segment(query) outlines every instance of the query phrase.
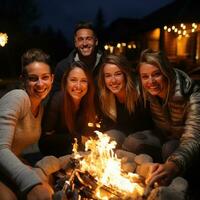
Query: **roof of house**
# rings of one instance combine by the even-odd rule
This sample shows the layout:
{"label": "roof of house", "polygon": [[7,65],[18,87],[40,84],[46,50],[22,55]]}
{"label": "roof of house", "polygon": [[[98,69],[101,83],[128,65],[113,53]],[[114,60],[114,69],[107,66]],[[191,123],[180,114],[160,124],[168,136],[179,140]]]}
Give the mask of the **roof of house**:
{"label": "roof of house", "polygon": [[200,1],[198,0],[175,0],[175,1],[146,16],[143,18],[143,22],[144,22],[146,28],[153,28],[171,24],[176,23],[185,23],[200,22]]}
{"label": "roof of house", "polygon": [[166,25],[170,25],[178,23],[191,23],[196,22],[196,23],[200,22],[200,0],[174,0],[173,2],[157,10],[141,19],[120,18],[112,22],[108,28],[106,30],[105,35],[107,40],[110,41],[129,41],[136,37],[137,37],[138,34],[154,29],[158,27],[162,27]]}

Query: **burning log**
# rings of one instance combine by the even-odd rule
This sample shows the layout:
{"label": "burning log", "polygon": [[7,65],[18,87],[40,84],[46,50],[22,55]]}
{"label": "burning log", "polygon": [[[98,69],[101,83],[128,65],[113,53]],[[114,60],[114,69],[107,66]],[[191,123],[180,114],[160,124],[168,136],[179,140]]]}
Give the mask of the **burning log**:
{"label": "burning log", "polygon": [[[114,188],[103,185],[100,186],[94,178],[94,177],[90,175],[87,171],[85,172],[79,171],[81,170],[76,168],[72,171],[71,175],[67,181],[67,179],[64,173],[59,172],[56,176],[58,177],[57,182],[55,186],[55,190],[60,191],[65,191],[65,196],[66,194],[67,199],[73,200],[81,198],[86,199],[100,200],[100,198],[96,197],[95,191],[96,193],[97,189],[103,194],[110,197],[109,199],[115,200],[124,199],[132,199],[121,192],[116,189],[118,188]],[[77,160],[73,159],[71,159],[71,163],[67,166],[80,166],[78,165],[77,164]]]}
{"label": "burning log", "polygon": [[[185,179],[175,179],[169,187],[157,187],[151,188],[145,185],[145,180],[148,175],[149,167],[154,163],[150,156],[144,154],[138,155],[118,149],[115,154],[113,150],[115,147],[115,143],[109,141],[108,136],[97,132],[99,140],[91,139],[86,142],[86,153],[80,154],[77,150],[65,165],[65,169],[56,174],[55,191],[57,191],[57,200],[134,200],[164,200],[173,199],[172,196],[181,198],[176,200],[183,200],[187,190],[187,185]],[[63,198],[58,198],[58,194],[63,195]]]}
{"label": "burning log", "polygon": [[[65,174],[57,174],[58,177],[55,186],[55,190],[59,191],[60,190],[64,191],[68,199],[75,199],[71,196],[75,196],[88,199],[126,199],[136,199],[137,197],[142,195],[144,186],[144,180],[138,175],[132,173],[128,173],[121,168],[121,160],[117,158],[113,150],[117,144],[113,141],[109,142],[110,138],[108,136],[98,132],[99,140],[94,139],[90,139],[86,144],[86,151],[90,151],[83,156],[79,155],[78,151],[74,150],[75,154],[73,159],[70,159],[65,170]],[[65,182],[64,186],[61,188],[62,183]],[[74,146],[77,147],[76,143]]]}

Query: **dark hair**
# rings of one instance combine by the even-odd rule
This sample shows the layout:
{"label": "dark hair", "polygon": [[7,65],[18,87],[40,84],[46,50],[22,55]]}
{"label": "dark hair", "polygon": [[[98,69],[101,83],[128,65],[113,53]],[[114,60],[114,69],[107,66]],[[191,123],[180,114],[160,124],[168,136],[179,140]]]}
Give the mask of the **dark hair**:
{"label": "dark hair", "polygon": [[[64,111],[65,122],[67,126],[71,133],[72,134],[74,134],[77,130],[77,128],[81,128],[80,129],[79,131],[83,131],[82,128],[83,129],[86,123],[95,121],[95,114],[94,95],[95,91],[94,82],[91,73],[83,62],[79,61],[76,61],[71,64],[67,69],[63,76],[62,81],[62,89],[64,92],[64,107],[65,113]],[[86,75],[88,82],[88,90],[84,97],[81,100],[81,101],[79,109],[79,114],[78,118],[76,122],[78,125],[76,128],[75,119],[75,115],[76,111],[75,110],[75,106],[73,105],[73,101],[66,89],[66,83],[70,72],[76,67],[81,68],[84,72]]]}
{"label": "dark hair", "polygon": [[95,38],[97,36],[96,33],[96,31],[93,25],[90,21],[81,21],[75,26],[74,31],[74,36],[75,36],[78,30],[83,29],[89,29],[93,31]]}
{"label": "dark hair", "polygon": [[27,71],[26,70],[26,66],[34,62],[42,62],[49,65],[51,71],[51,67],[50,56],[42,50],[40,49],[33,48],[28,50],[23,54],[21,58],[22,72],[21,72],[23,76],[26,75]]}

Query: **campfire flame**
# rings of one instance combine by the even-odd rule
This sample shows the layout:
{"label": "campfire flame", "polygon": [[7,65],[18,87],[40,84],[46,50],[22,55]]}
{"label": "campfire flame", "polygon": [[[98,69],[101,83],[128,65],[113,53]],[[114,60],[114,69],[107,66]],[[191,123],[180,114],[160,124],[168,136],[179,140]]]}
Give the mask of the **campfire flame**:
{"label": "campfire flame", "polygon": [[[85,150],[91,152],[85,156],[80,162],[80,170],[83,172],[87,172],[94,177],[98,184],[96,191],[95,191],[97,198],[104,200],[112,198],[106,194],[102,194],[101,189],[102,186],[106,186],[120,192],[122,194],[133,197],[133,195],[136,197],[143,195],[144,191],[144,187],[138,183],[139,175],[132,173],[126,173],[122,171],[121,164],[121,160],[117,158],[116,153],[115,155],[114,150],[117,144],[115,141],[111,141],[109,136],[98,131],[95,131],[99,139],[90,138],[85,144]],[[73,147],[74,153],[76,158],[81,158],[77,150],[78,147],[76,141]]]}

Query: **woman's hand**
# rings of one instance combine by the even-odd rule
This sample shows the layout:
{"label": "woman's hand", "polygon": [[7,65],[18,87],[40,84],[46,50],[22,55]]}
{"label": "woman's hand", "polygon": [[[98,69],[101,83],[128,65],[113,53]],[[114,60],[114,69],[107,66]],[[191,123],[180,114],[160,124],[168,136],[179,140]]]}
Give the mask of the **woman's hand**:
{"label": "woman's hand", "polygon": [[179,168],[178,167],[174,162],[170,161],[167,162],[163,164],[156,163],[153,165],[151,167],[149,171],[149,175],[147,179],[146,180],[147,184],[151,187],[153,187],[155,184],[156,182],[158,185],[162,185],[165,186],[170,184],[173,179],[173,178],[177,176],[179,172]]}
{"label": "woman's hand", "polygon": [[52,200],[53,190],[49,184],[44,182],[45,183],[43,183],[39,185],[37,185],[30,190],[27,195],[27,200]]}

